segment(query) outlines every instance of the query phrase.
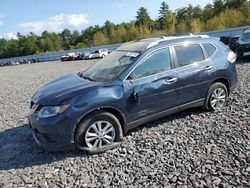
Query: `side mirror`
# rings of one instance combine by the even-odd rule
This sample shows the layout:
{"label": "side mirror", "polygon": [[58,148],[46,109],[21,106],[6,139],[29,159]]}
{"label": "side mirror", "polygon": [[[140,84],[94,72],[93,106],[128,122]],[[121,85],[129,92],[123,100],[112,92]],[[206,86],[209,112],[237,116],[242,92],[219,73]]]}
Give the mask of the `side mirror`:
{"label": "side mirror", "polygon": [[136,89],[132,81],[132,77],[130,76],[128,76],[127,80],[129,80],[133,88],[133,91],[132,96],[133,100],[135,103],[139,103],[140,105],[140,97],[138,93],[137,94]]}

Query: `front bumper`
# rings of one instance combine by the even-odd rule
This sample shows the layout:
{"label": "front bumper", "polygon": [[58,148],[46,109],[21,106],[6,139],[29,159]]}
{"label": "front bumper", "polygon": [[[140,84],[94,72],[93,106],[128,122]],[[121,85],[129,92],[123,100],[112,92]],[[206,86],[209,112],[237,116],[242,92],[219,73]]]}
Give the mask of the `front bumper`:
{"label": "front bumper", "polygon": [[75,149],[74,138],[74,124],[72,124],[73,121],[69,118],[68,118],[63,115],[59,115],[54,117],[44,118],[39,118],[36,112],[28,116],[29,123],[32,130],[33,136],[35,140],[40,146],[46,150],[51,152],[58,151],[73,150]]}

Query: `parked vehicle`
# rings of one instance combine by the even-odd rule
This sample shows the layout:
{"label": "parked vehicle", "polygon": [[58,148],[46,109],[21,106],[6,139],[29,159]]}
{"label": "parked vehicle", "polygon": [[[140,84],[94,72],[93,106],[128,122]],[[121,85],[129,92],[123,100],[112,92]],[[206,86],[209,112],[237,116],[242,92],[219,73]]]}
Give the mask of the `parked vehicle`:
{"label": "parked vehicle", "polygon": [[61,61],[67,61],[76,60],[77,58],[77,54],[73,52],[72,53],[68,53],[68,54],[61,57]]}
{"label": "parked vehicle", "polygon": [[241,36],[239,35],[235,36],[230,37],[229,42],[229,47],[231,50],[234,46],[236,42],[237,41],[238,41]]}
{"label": "parked vehicle", "polygon": [[103,152],[118,145],[122,140],[123,136],[130,130],[142,124],[155,119],[190,108],[200,106],[207,110],[215,111],[221,109],[226,103],[229,95],[237,82],[237,74],[235,66],[236,55],[216,38],[210,38],[199,36],[188,36],[184,37],[166,37],[141,40],[125,44],[84,72],[64,76],[44,86],[35,93],[31,100],[31,110],[28,117],[36,142],[44,148],[50,151],[73,149],[82,149],[91,153]]}
{"label": "parked vehicle", "polygon": [[89,59],[102,58],[108,55],[109,53],[108,49],[100,49],[98,50],[97,50],[85,56],[85,59]]}
{"label": "parked vehicle", "polygon": [[81,53],[77,54],[77,58],[75,59],[80,60],[84,60],[85,58],[89,53],[90,52],[84,52],[86,53]]}
{"label": "parked vehicle", "polygon": [[249,58],[250,56],[250,28],[246,29],[245,29],[242,34],[239,38],[234,44],[233,46],[232,44],[232,49],[237,55],[237,57],[242,58]]}
{"label": "parked vehicle", "polygon": [[108,51],[108,49],[100,49],[96,51],[93,53],[93,58],[103,58],[109,54]]}

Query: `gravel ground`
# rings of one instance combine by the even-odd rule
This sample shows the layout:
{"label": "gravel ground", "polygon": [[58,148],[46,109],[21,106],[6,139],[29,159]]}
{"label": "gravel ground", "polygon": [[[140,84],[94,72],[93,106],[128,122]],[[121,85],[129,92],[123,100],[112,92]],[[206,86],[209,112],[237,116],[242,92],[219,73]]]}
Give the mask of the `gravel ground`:
{"label": "gravel ground", "polygon": [[216,113],[204,112],[200,109],[188,110],[142,126],[127,134],[120,147],[99,155],[88,155],[82,152],[71,152],[49,153],[40,148],[33,139],[25,117],[28,111],[28,102],[35,91],[44,84],[60,76],[80,70],[92,65],[95,61],[80,61],[78,62],[52,62],[0,68],[0,183],[0,187],[70,187],[74,186],[89,187],[111,186],[128,187],[161,187],[165,186],[176,187],[249,187],[250,181],[250,62],[238,63],[237,68],[239,76],[239,83],[236,90],[232,94],[226,107],[221,111]]}

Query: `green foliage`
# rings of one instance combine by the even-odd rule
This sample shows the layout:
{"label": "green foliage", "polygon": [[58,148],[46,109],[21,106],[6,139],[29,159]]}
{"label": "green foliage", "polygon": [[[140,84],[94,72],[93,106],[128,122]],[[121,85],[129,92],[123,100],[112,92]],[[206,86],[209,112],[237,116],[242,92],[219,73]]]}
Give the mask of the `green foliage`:
{"label": "green foliage", "polygon": [[143,26],[143,27],[146,26],[146,27],[150,26],[152,21],[146,8],[142,7],[137,11],[136,21],[136,25],[140,27]]}
{"label": "green foliage", "polygon": [[95,46],[107,44],[109,43],[109,39],[106,35],[101,32],[98,31],[98,32],[94,34],[93,39],[93,45]]}
{"label": "green foliage", "polygon": [[18,34],[16,39],[6,40],[8,39],[0,39],[0,58],[4,58],[17,56],[28,55],[39,53],[51,52],[95,46],[109,44],[120,43],[147,37],[152,37],[164,35],[171,35],[175,33],[183,33],[190,32],[194,33],[198,32],[222,29],[239,26],[250,25],[250,2],[247,0],[214,0],[212,4],[207,4],[203,9],[199,5],[193,7],[192,4],[172,12],[166,2],[162,2],[159,9],[159,17],[155,21],[150,18],[149,13],[146,8],[142,7],[137,10],[136,20],[126,23],[115,24],[107,20],[103,26],[95,25],[96,26],[91,26],[80,32],[78,31],[72,31],[68,29],[64,29],[61,33],[52,33],[45,31],[39,36],[33,33],[26,35]]}

